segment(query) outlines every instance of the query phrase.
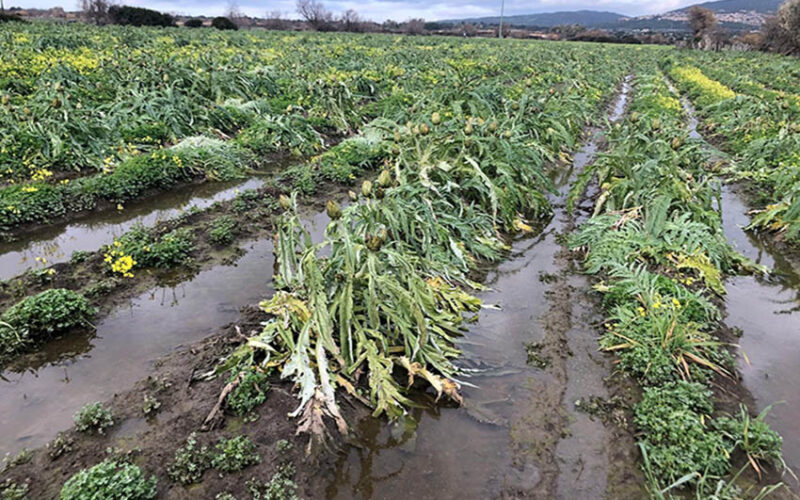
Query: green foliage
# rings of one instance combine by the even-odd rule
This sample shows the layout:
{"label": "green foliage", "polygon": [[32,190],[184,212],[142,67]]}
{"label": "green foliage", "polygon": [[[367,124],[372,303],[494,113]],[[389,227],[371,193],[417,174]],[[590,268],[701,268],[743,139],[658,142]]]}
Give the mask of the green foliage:
{"label": "green foliage", "polygon": [[196,434],[192,433],[187,439],[184,445],[176,451],[172,462],[167,468],[167,475],[174,481],[186,485],[195,483],[201,480],[203,474],[207,469],[211,467],[211,457],[208,448],[204,446],[199,446],[196,438]]}
{"label": "green foliage", "polygon": [[751,417],[746,407],[741,404],[739,414],[735,417],[722,417],[717,420],[716,427],[732,445],[743,451],[759,473],[759,464],[771,464],[786,468],[782,456],[782,439],[776,432],[771,429],[764,419],[770,409],[769,407],[756,417]]}
{"label": "green foliage", "polygon": [[233,241],[237,232],[237,221],[232,216],[224,215],[214,220],[209,230],[209,240],[216,245],[227,245]]}
{"label": "green foliage", "polygon": [[226,400],[227,407],[236,415],[244,417],[250,417],[255,409],[266,401],[270,385],[268,379],[269,375],[251,368],[232,376],[229,382],[235,379],[240,378],[238,385],[229,394]]}
{"label": "green foliage", "polygon": [[141,225],[136,225],[116,240],[115,244],[103,248],[105,252],[116,250],[133,257],[139,267],[147,267],[165,269],[187,264],[194,247],[194,236],[191,228],[180,228],[159,235],[154,229],[149,229]]}
{"label": "green foliage", "polygon": [[638,428],[644,432],[642,442],[647,450],[651,469],[661,484],[670,484],[687,474],[698,473],[719,476],[727,473],[730,467],[729,457],[733,448],[724,438],[722,434],[705,424],[713,408],[710,399],[712,394],[703,386],[697,383],[677,382],[646,389],[642,400],[635,408],[635,422]]}
{"label": "green foliage", "polygon": [[58,433],[54,440],[47,444],[48,454],[51,460],[55,460],[63,455],[72,451],[73,449],[74,439],[63,433]]}
{"label": "green foliage", "polygon": [[81,294],[65,289],[50,289],[33,296],[27,297],[4,312],[0,317],[0,343],[2,354],[8,356],[29,348],[36,343],[73,328],[83,326],[90,326],[89,319],[95,314],[95,310]]}
{"label": "green foliage", "polygon": [[74,416],[74,421],[76,425],[76,429],[81,432],[90,432],[95,431],[101,435],[105,429],[114,425],[113,415],[110,409],[106,408],[99,402],[88,403],[81,408]]}
{"label": "green foliage", "polygon": [[212,455],[211,463],[214,468],[222,472],[235,472],[243,469],[251,465],[260,463],[261,459],[257,451],[256,445],[249,440],[246,436],[238,436],[231,439],[221,438],[219,442],[215,445],[215,450]]}
{"label": "green foliage", "polygon": [[102,462],[88,469],[81,470],[70,478],[63,486],[60,496],[61,500],[93,500],[101,498],[105,500],[146,500],[155,498],[157,481],[155,477],[147,478],[138,466],[130,464],[107,459]]}
{"label": "green foliage", "polygon": [[[24,500],[28,498],[27,494],[28,494],[29,487],[28,483],[18,484],[9,478],[0,483],[0,499],[5,500]],[[2,18],[0,18],[0,22],[2,22]]]}

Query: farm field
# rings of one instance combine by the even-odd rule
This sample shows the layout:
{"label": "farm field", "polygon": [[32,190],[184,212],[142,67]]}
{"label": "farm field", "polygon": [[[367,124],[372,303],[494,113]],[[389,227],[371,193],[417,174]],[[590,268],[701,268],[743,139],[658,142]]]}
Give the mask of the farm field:
{"label": "farm field", "polygon": [[800,349],[800,60],[763,54],[698,52],[664,47],[426,37],[5,23],[0,28],[0,450],[7,457],[0,478],[1,498],[106,498],[108,483],[126,490],[125,498],[765,498],[797,498],[800,461],[800,393],[794,384]]}

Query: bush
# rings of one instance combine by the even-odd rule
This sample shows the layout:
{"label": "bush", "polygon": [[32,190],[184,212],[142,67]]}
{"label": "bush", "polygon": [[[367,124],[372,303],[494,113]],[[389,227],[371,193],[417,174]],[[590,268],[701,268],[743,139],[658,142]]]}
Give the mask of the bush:
{"label": "bush", "polygon": [[0,355],[8,355],[16,353],[35,343],[72,328],[89,324],[89,320],[96,312],[83,295],[66,289],[51,289],[26,298],[5,311],[0,317]]}
{"label": "bush", "polygon": [[199,28],[203,27],[203,21],[200,19],[195,18],[187,20],[184,24],[184,26],[190,28]]}
{"label": "bush", "polygon": [[61,492],[61,500],[93,500],[97,499],[110,500],[146,500],[156,497],[156,477],[147,478],[138,466],[122,462],[107,459],[102,462],[88,469],[81,470],[70,478],[63,486]]}
{"label": "bush", "polygon": [[107,10],[113,24],[139,26],[166,26],[164,27],[174,26],[174,18],[168,14],[164,14],[154,10],[138,7],[113,5]]}
{"label": "bush", "polygon": [[229,18],[220,16],[221,17],[216,17],[212,20],[211,27],[221,30],[238,30],[238,26],[232,21]]}
{"label": "bush", "polygon": [[96,431],[101,434],[106,428],[111,427],[114,423],[111,410],[107,409],[99,402],[88,403],[81,408],[74,416],[76,427],[79,432],[85,432]]}
{"label": "bush", "polygon": [[190,228],[180,228],[158,236],[153,230],[146,228],[140,224],[136,224],[133,228],[109,245],[103,247],[106,261],[109,265],[112,272],[121,274],[128,277],[132,276],[131,271],[135,268],[147,267],[165,269],[184,264],[188,261],[194,248],[194,237]]}

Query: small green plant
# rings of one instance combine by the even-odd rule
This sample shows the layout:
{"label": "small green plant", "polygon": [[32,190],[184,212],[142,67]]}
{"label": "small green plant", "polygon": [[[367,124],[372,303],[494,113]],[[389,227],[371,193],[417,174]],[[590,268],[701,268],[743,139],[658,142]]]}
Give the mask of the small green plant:
{"label": "small green plant", "polygon": [[163,269],[185,264],[194,248],[194,237],[190,228],[181,228],[158,235],[152,230],[141,225],[137,225],[103,249],[106,256],[106,262],[111,266],[111,270],[116,272],[122,260],[130,258],[132,261],[130,266],[124,266],[123,270],[127,272],[134,268],[141,267],[159,268]]}
{"label": "small green plant", "polygon": [[161,406],[160,401],[155,397],[149,394],[144,394],[144,401],[142,409],[144,415],[149,416],[157,412]]}
{"label": "small green plant", "polygon": [[51,460],[55,460],[63,455],[72,451],[74,442],[72,438],[62,433],[58,433],[54,440],[47,444],[48,454]]}
{"label": "small green plant", "polygon": [[50,289],[33,296],[27,297],[4,312],[0,317],[0,354],[11,355],[27,348],[40,341],[78,326],[90,326],[89,319],[97,312],[82,294],[66,289]]}
{"label": "small green plant", "polygon": [[268,391],[270,387],[268,379],[268,375],[260,371],[249,368],[245,374],[238,374],[231,377],[231,380],[241,376],[241,380],[234,390],[228,395],[226,403],[228,407],[235,415],[250,418],[252,418],[253,410],[266,401]]}
{"label": "small green plant", "polygon": [[106,408],[99,402],[85,404],[75,415],[74,418],[77,430],[81,432],[88,432],[95,431],[102,434],[104,430],[114,424],[113,418],[111,410]]}
{"label": "small green plant", "polygon": [[27,483],[19,484],[10,479],[0,482],[0,499],[5,500],[25,500],[27,497],[29,486]]}
{"label": "small green plant", "polygon": [[221,472],[233,472],[241,470],[248,466],[260,463],[261,459],[257,452],[256,446],[247,436],[238,436],[231,439],[221,438],[219,442],[215,445],[215,452],[212,458],[212,466]]}
{"label": "small green plant", "polygon": [[92,253],[88,251],[74,251],[71,255],[70,260],[69,258],[69,263],[73,265],[79,264],[85,262],[90,256],[91,258]]}
{"label": "small green plant", "polygon": [[201,479],[203,474],[211,465],[209,451],[207,447],[198,445],[195,433],[191,433],[184,445],[175,452],[173,462],[168,466],[167,471],[170,478],[174,481],[185,485],[196,483]]}
{"label": "small green plant", "polygon": [[157,481],[155,477],[147,478],[138,466],[131,464],[107,459],[102,462],[88,469],[83,469],[71,477],[63,486],[61,492],[61,500],[149,500],[156,496],[156,487]]}
{"label": "small green plant", "polygon": [[236,497],[230,493],[226,492],[224,492],[216,495],[214,500],[236,500]]}
{"label": "small green plant", "polygon": [[245,484],[252,496],[253,500],[295,500],[298,498],[296,494],[297,486],[293,478],[296,471],[294,465],[290,463],[284,463],[279,466],[276,472],[268,482],[264,483],[260,483],[254,478],[250,480]]}
{"label": "small green plant", "polygon": [[231,216],[227,215],[223,215],[215,220],[211,225],[209,232],[209,240],[216,245],[226,245],[233,241],[237,232],[237,224],[235,219]]}
{"label": "small green plant", "polygon": [[783,469],[787,468],[782,457],[782,438],[763,420],[772,407],[768,407],[755,418],[751,417],[745,406],[741,404],[739,413],[737,417],[722,417],[717,420],[716,425],[726,439],[730,441],[732,445],[742,450],[747,456],[749,463],[760,477],[764,463],[772,463]]}
{"label": "small green plant", "polygon": [[32,455],[30,451],[26,449],[24,449],[15,455],[11,455],[10,453],[6,454],[3,460],[3,471],[6,471],[20,465],[27,463],[32,459]]}
{"label": "small green plant", "polygon": [[293,444],[289,441],[285,439],[281,439],[276,442],[275,447],[276,451],[281,455],[285,454],[289,452],[293,449]]}

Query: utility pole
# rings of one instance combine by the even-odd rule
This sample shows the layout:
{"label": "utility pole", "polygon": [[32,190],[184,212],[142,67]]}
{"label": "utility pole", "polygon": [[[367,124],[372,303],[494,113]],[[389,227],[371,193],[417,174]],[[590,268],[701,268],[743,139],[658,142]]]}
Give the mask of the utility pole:
{"label": "utility pole", "polygon": [[500,14],[499,33],[499,38],[502,39],[503,37],[502,31],[503,27],[504,4],[504,0],[501,0],[501,10]]}

